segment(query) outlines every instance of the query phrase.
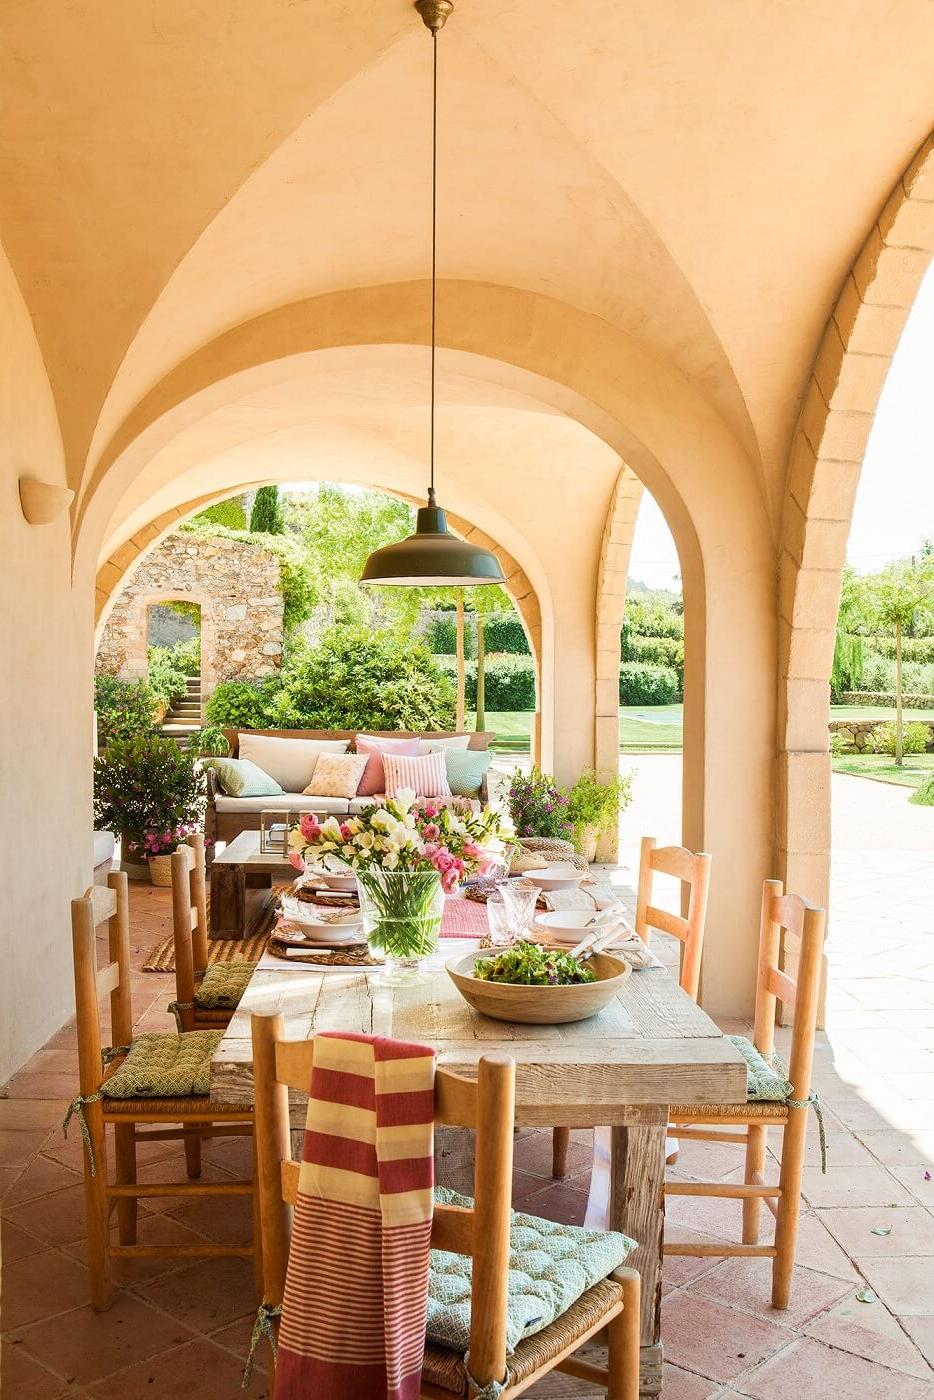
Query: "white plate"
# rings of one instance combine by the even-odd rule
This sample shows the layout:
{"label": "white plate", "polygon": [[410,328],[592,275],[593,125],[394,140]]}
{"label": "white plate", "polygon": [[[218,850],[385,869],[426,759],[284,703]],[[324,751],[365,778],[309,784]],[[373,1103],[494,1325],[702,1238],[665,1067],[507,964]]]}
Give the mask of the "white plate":
{"label": "white plate", "polygon": [[588,877],[588,873],[579,870],[571,865],[555,865],[523,872],[523,877],[544,890],[552,890],[573,889]]}

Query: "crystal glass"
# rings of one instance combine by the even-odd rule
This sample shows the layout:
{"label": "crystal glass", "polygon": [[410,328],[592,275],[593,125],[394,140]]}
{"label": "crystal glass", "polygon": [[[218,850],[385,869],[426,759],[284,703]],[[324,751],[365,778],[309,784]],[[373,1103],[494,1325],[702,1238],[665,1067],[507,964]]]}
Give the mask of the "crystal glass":
{"label": "crystal glass", "polygon": [[538,894],[537,888],[514,882],[505,882],[489,895],[486,904],[491,944],[498,947],[507,946],[526,936],[532,925]]}
{"label": "crystal glass", "polygon": [[390,871],[375,868],[357,871],[359,898],[369,945],[383,956],[385,963],[384,980],[397,983],[421,980],[420,964],[437,949],[445,898],[439,875],[434,871]]}

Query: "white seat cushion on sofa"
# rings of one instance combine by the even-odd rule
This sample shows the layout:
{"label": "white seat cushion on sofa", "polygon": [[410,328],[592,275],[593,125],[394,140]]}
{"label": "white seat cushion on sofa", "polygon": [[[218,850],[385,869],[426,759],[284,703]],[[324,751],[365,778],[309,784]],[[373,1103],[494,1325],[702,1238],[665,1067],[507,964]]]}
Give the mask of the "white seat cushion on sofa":
{"label": "white seat cushion on sofa", "polygon": [[301,793],[287,792],[281,795],[237,798],[218,794],[215,802],[217,813],[257,813],[261,811],[317,812],[346,814],[350,810],[360,810],[363,804],[356,805],[358,798],[349,802],[346,798],[318,797],[305,795]]}
{"label": "white seat cushion on sofa", "polygon": [[326,740],[289,738],[243,732],[238,734],[238,757],[250,761],[279,783],[285,793],[301,793],[310,784],[318,756],[322,753],[345,753],[349,746],[349,739]]}

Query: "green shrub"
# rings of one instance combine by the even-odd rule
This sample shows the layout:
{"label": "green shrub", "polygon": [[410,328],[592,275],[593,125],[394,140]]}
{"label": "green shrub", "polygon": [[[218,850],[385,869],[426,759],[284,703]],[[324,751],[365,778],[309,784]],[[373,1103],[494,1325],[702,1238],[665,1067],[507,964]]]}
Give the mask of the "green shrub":
{"label": "green shrub", "polygon": [[141,857],[144,838],[148,833],[159,837],[166,848],[178,839],[178,831],[193,829],[202,820],[204,779],[193,754],[183,750],[172,740],[150,736],[111,742],[105,754],[94,761],[94,811],[95,827],[112,831],[121,837],[128,847],[138,848]]}
{"label": "green shrub", "polygon": [[266,533],[276,535],[283,535],[285,530],[283,510],[278,487],[274,485],[260,487],[256,492],[250,516],[249,527],[251,533]]}
{"label": "green shrub", "polygon": [[651,596],[634,595],[627,598],[622,632],[624,648],[630,636],[683,638],[684,632],[683,614],[670,603]]}
{"label": "green shrub", "polygon": [[[934,637],[902,637],[903,660],[934,665]],[[865,640],[870,649],[885,659],[894,659],[896,647],[895,637],[873,636]]]}
{"label": "green shrub", "polygon": [[590,827],[598,837],[615,827],[620,812],[628,806],[632,798],[632,774],[618,775],[604,782],[599,780],[594,770],[585,770],[569,792],[568,813],[574,828],[575,844],[580,849],[584,832]]}
{"label": "green shrub", "polygon": [[569,798],[566,792],[558,786],[552,776],[534,767],[529,775],[518,769],[513,772],[507,799],[510,814],[519,838],[529,837],[570,839],[572,828],[569,812]]}
{"label": "green shrub", "polygon": [[640,662],[625,662],[620,666],[619,689],[620,705],[665,705],[680,702],[681,696],[677,672],[669,667],[644,664]]}
{"label": "green shrub", "polygon": [[934,806],[934,774],[932,774],[924,780],[910,797],[910,801],[917,805]]}
{"label": "green shrub", "polygon": [[[925,752],[931,737],[931,728],[924,722],[914,722],[903,725],[903,742],[902,749],[904,754],[919,754]],[[896,725],[892,722],[884,722],[875,726],[870,733],[867,746],[871,752],[893,756],[896,752]]]}
{"label": "green shrub", "polygon": [[158,702],[150,686],[143,680],[130,681],[104,673],[97,673],[94,678],[94,705],[98,722],[98,742],[101,749],[115,741],[127,740],[151,732]]}
{"label": "green shrub", "polygon": [[188,750],[198,757],[228,757],[230,750],[230,745],[221,727],[210,725],[197,730],[189,736],[187,743]]}
{"label": "green shrub", "polygon": [[242,496],[236,496],[210,506],[193,518],[192,524],[218,525],[224,528],[234,531],[244,531],[247,527],[247,522],[243,498]]}
{"label": "green shrub", "polygon": [[184,642],[177,643],[170,649],[170,658],[173,666],[187,676],[194,677],[200,675],[201,663],[201,651],[200,636],[195,636]]}
{"label": "green shrub", "polygon": [[422,643],[362,626],[329,627],[315,644],[296,649],[282,675],[282,686],[276,701],[277,722],[283,728],[443,730],[454,727],[455,688]]}
{"label": "green shrub", "polygon": [[513,613],[501,612],[489,614],[486,619],[484,635],[487,653],[502,653],[526,656],[530,655],[530,648],[525,630],[519,617]]}
{"label": "green shrub", "polygon": [[148,681],[151,689],[159,702],[170,707],[183,698],[187,691],[187,673],[178,666],[174,649],[153,646],[148,648]]}
{"label": "green shrub", "polygon": [[[487,655],[485,666],[485,704],[488,711],[534,711],[536,707],[535,676],[534,665],[530,656],[507,655]],[[468,710],[476,707],[476,661],[468,661],[465,665],[465,699]],[[456,686],[456,661],[447,657],[435,657],[437,666]]]}
{"label": "green shrub", "polygon": [[219,683],[212,693],[205,708],[205,717],[211,727],[235,729],[269,728],[276,726],[275,701],[281,682],[279,676]]}
{"label": "green shrub", "polygon": [[[425,643],[433,654],[456,656],[457,619],[453,612],[439,611],[429,618],[425,630],[424,637]],[[464,651],[467,659],[475,655],[475,639],[473,629],[473,619],[471,615],[466,615],[465,620]]]}
{"label": "green shrub", "polygon": [[829,743],[829,751],[832,756],[840,756],[852,751],[852,745],[847,744],[842,735],[838,730],[831,733]]}
{"label": "green shrub", "polygon": [[630,635],[626,638],[623,660],[629,662],[640,662],[645,664],[669,667],[678,673],[679,681],[683,683],[684,661],[684,643],[682,638],[662,636],[648,636]]}

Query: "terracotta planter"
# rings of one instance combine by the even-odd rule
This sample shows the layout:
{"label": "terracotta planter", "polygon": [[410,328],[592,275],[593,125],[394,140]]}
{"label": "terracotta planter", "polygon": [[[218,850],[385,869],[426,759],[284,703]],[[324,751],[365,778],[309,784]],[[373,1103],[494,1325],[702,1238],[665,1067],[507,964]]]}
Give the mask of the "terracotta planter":
{"label": "terracotta planter", "polygon": [[595,826],[587,826],[582,829],[578,838],[577,850],[589,863],[593,863],[596,859],[598,839],[598,832]]}
{"label": "terracotta planter", "polygon": [[172,882],[171,875],[171,854],[164,854],[149,858],[148,864],[151,882],[154,886],[163,887],[170,887]]}

